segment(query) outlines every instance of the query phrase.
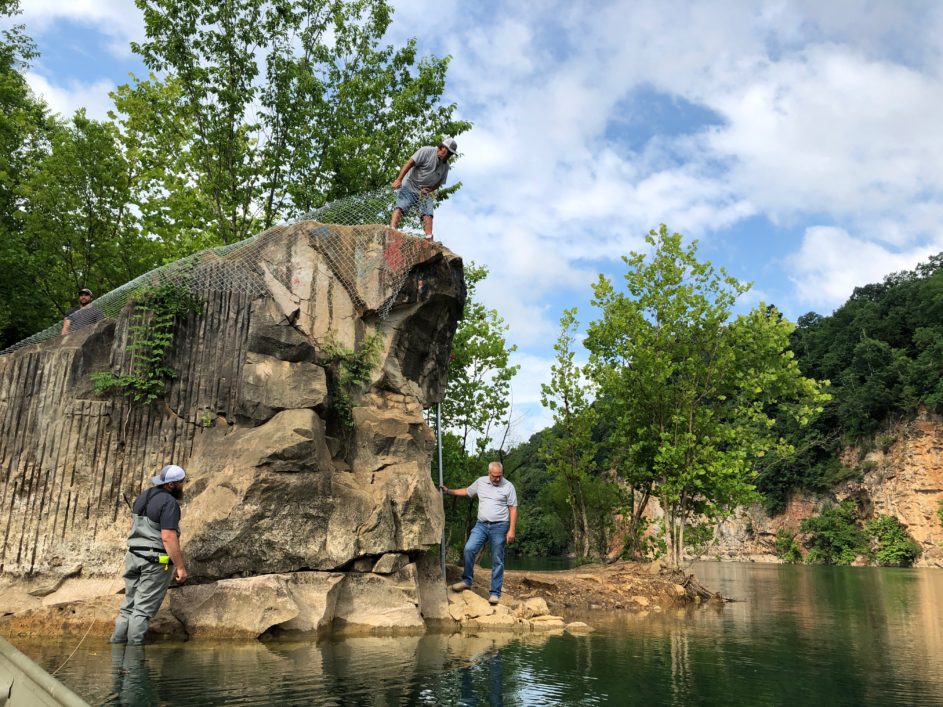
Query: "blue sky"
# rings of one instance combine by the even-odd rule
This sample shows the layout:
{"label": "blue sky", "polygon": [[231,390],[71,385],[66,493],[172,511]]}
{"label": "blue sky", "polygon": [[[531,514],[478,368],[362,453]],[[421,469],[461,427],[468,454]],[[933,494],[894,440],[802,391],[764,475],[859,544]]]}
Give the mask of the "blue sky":
{"label": "blue sky", "polygon": [[[462,156],[453,171],[465,188],[436,213],[436,236],[463,257],[491,268],[480,297],[506,318],[522,369],[514,386],[513,440],[522,440],[549,421],[539,405],[539,384],[547,380],[562,308],[577,305],[584,326],[590,318],[590,286],[600,271],[618,278],[623,271],[620,256],[642,246],[642,234],[662,223],[699,241],[701,255],[755,286],[741,306],[772,302],[793,319],[806,311],[831,312],[859,286],[915,265],[943,248],[943,3],[854,1],[684,2],[629,0],[500,2],[405,0],[397,2],[390,42],[416,37],[423,52],[452,55],[447,92],[476,127],[458,139]],[[102,118],[109,107],[108,91],[144,69],[127,44],[144,37],[140,15],[132,0],[26,0],[21,18],[42,52],[28,79],[55,109],[67,115],[81,105]]]}

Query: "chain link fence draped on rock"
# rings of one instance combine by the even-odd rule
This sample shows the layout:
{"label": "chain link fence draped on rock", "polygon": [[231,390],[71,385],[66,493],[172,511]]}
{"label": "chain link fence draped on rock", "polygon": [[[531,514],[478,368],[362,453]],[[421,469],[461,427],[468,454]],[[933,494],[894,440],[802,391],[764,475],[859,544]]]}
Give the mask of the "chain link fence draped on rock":
{"label": "chain link fence draped on rock", "polygon": [[[379,269],[384,288],[389,295],[377,312],[382,319],[387,316],[412,267],[429,257],[428,246],[421,237],[409,234],[418,222],[406,221],[409,226],[408,232],[392,231],[383,224],[389,223],[395,195],[388,187],[341,199],[309,212],[292,224],[278,225],[241,242],[204,250],[148,272],[94,300],[93,305],[101,310],[105,318],[116,318],[125,306],[143,290],[169,283],[188,288],[196,294],[208,291],[240,292],[254,298],[267,292],[260,260],[264,248],[288,229],[307,228],[311,247],[322,253],[336,275],[351,294],[356,291],[356,284],[367,273]],[[61,321],[1,351],[0,355],[61,335]],[[337,226],[355,233],[356,248],[342,247]]]}

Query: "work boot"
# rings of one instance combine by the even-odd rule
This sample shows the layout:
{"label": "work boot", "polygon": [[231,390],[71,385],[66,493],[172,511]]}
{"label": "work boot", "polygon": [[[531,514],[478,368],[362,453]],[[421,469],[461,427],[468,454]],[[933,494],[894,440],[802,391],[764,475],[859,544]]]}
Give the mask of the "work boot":
{"label": "work boot", "polygon": [[500,600],[499,596],[495,594],[491,594],[489,598],[489,603],[492,605],[496,605],[498,604]]}
{"label": "work boot", "polygon": [[464,581],[460,581],[451,585],[451,589],[456,592],[464,591],[470,589],[470,586],[464,583]]}

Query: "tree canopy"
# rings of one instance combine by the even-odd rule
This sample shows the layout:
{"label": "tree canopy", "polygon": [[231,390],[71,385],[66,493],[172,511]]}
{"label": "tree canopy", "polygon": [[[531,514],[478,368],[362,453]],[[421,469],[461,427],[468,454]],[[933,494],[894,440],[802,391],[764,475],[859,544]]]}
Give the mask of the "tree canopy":
{"label": "tree canopy", "polygon": [[750,288],[709,263],[696,260],[696,243],[684,246],[681,235],[662,228],[647,235],[651,254],[633,253],[626,258],[625,291],[618,290],[610,280],[601,276],[594,287],[594,302],[602,316],[589,325],[586,345],[590,352],[589,376],[599,388],[599,405],[610,423],[611,464],[632,488],[633,518],[638,518],[651,496],[658,497],[664,511],[671,559],[677,564],[682,559],[685,527],[697,517],[716,517],[753,496],[756,463],[774,448],[784,455],[792,448],[777,423],[777,415],[805,425],[827,397],[818,382],[802,375],[788,342],[793,326],[773,308],[760,305],[745,315],[732,316],[733,305]]}
{"label": "tree canopy", "polygon": [[[23,26],[15,26],[0,35],[0,279],[0,347],[8,346],[60,320],[82,286],[101,294],[157,266],[211,246],[238,241],[334,199],[388,185],[403,162],[418,146],[466,131],[471,125],[455,117],[457,105],[443,100],[449,57],[420,56],[412,39],[397,47],[381,42],[393,19],[387,0],[136,0],[144,16],[146,38],[131,48],[140,55],[151,74],[116,88],[109,120],[92,120],[81,109],[71,118],[55,115],[29,91],[23,74],[37,53]],[[0,0],[0,14],[16,14],[18,2]]]}

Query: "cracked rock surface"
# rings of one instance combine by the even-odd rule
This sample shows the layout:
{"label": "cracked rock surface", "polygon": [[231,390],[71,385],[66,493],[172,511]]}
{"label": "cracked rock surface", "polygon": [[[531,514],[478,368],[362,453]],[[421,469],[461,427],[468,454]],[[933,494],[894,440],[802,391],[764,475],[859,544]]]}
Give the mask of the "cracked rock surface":
{"label": "cracked rock surface", "polygon": [[[121,576],[129,503],[164,463],[180,464],[189,474],[181,529],[192,585],[176,592],[173,615],[193,635],[251,634],[280,624],[288,630],[323,630],[326,624],[351,627],[422,626],[425,611],[440,620],[446,612],[438,590],[419,586],[442,580],[421,561],[425,549],[438,542],[443,523],[441,500],[429,472],[435,440],[422,411],[442,399],[452,338],[466,297],[461,260],[445,248],[377,227],[332,227],[329,246],[316,238],[325,226],[306,221],[285,228],[267,241],[254,267],[266,290],[262,295],[212,289],[197,291],[204,310],[177,322],[168,366],[176,372],[163,399],[146,406],[94,395],[89,376],[96,371],[120,371],[128,362],[128,307],[114,319],[0,357],[0,462],[5,471],[0,487],[0,595],[12,614],[41,611],[43,607],[96,599],[94,586],[108,586],[107,606],[116,589],[107,581]],[[365,386],[338,391],[338,361],[329,354],[331,345],[353,352],[376,331],[381,352]],[[237,593],[269,598],[268,615],[236,617]],[[404,251],[412,257],[409,273],[394,284],[387,270],[369,263],[402,262]],[[205,612],[182,610],[179,602],[190,592]],[[351,411],[347,419],[336,405],[345,392]]]}

